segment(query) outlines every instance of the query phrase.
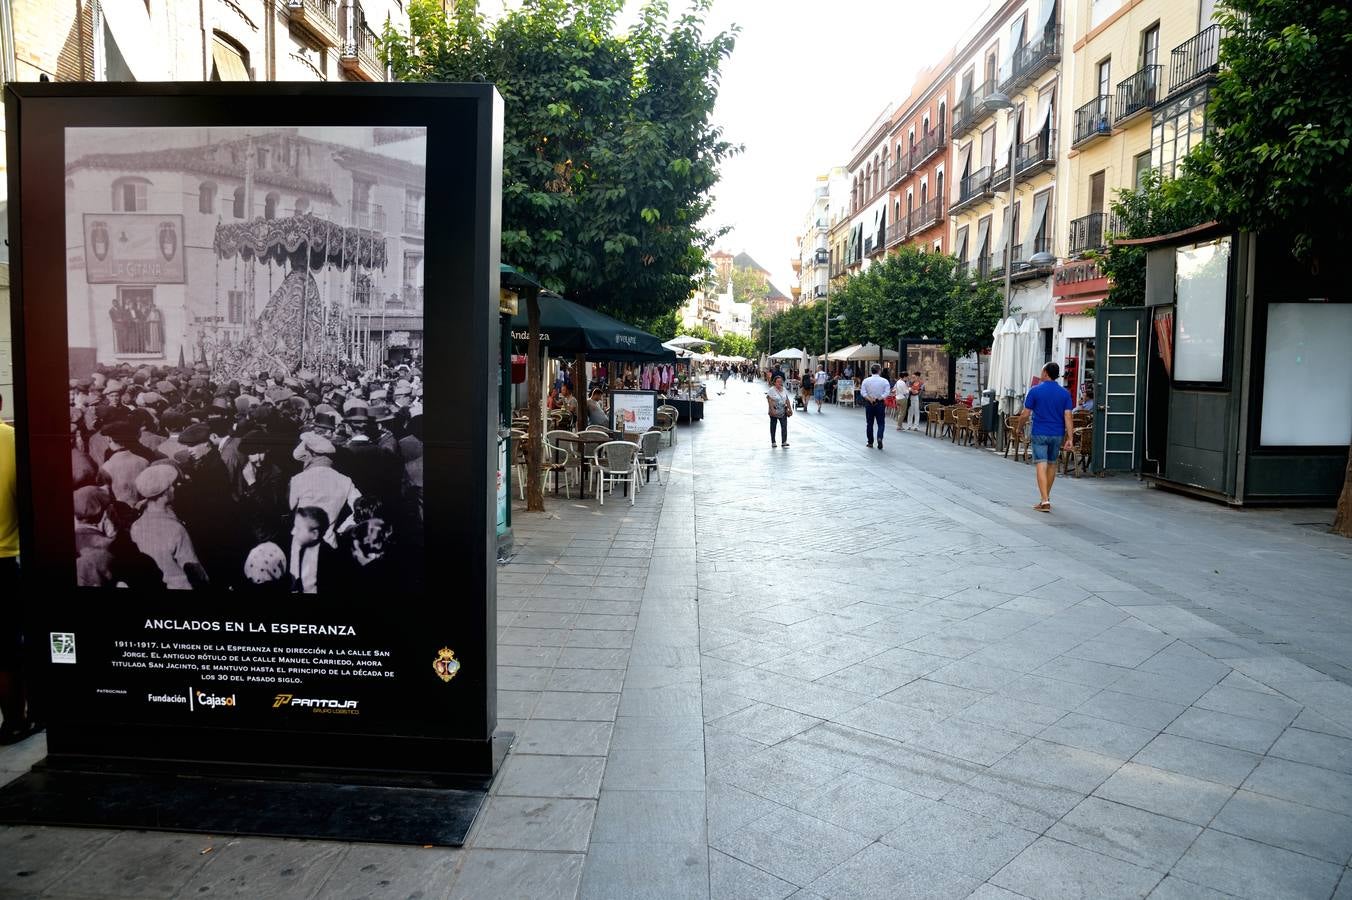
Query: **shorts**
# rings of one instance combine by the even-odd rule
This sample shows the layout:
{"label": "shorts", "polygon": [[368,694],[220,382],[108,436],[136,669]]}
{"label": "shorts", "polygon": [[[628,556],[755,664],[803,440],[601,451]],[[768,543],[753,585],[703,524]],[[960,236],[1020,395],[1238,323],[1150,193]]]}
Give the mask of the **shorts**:
{"label": "shorts", "polygon": [[1064,442],[1064,435],[1032,435],[1030,442],[1034,462],[1054,463],[1059,459],[1061,446]]}
{"label": "shorts", "polygon": [[816,401],[821,402],[825,399],[825,387],[820,385],[814,387],[813,393],[813,397]]}

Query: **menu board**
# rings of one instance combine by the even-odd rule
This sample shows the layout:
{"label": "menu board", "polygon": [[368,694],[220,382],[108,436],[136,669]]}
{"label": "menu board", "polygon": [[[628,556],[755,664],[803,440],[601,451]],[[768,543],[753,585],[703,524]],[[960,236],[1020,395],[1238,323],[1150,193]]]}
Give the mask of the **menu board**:
{"label": "menu board", "polygon": [[621,390],[611,392],[611,429],[628,434],[640,434],[656,427],[656,414],[658,403],[658,396],[656,391],[629,391]]}

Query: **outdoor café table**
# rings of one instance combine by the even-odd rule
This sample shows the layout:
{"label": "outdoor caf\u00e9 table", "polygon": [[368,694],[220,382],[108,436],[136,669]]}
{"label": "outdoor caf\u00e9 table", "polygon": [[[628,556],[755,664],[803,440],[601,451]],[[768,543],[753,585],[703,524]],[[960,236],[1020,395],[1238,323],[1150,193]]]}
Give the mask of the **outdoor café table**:
{"label": "outdoor caf\u00e9 table", "polygon": [[558,436],[556,440],[561,444],[566,445],[576,453],[579,461],[580,487],[581,496],[586,496],[587,479],[592,459],[591,455],[600,444],[616,439],[617,432],[583,431],[571,436]]}

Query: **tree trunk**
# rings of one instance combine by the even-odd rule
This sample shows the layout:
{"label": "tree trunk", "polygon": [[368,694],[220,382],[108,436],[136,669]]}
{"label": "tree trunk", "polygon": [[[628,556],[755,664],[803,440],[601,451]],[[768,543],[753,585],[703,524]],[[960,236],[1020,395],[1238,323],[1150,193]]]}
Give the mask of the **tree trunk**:
{"label": "tree trunk", "polygon": [[543,433],[540,386],[541,378],[541,351],[539,333],[540,312],[537,292],[531,291],[526,296],[528,319],[528,352],[526,381],[528,389],[528,410],[529,420],[527,446],[526,502],[528,511],[544,511],[544,496],[541,466],[543,454]]}
{"label": "tree trunk", "polygon": [[1350,448],[1344,483],[1337,506],[1335,518],[1333,525],[1333,532],[1345,537],[1352,538],[1352,448]]}

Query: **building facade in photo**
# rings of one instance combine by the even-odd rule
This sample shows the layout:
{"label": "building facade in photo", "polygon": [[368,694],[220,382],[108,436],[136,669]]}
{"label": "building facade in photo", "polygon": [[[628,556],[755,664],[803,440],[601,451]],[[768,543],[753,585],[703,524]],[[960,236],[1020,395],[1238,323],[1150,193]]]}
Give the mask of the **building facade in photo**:
{"label": "building facade in photo", "polygon": [[[265,129],[246,134],[240,130],[176,129],[154,150],[137,149],[142,139],[133,129],[85,129],[70,138],[66,176],[67,208],[81,212],[66,221],[67,281],[72,377],[81,377],[98,365],[170,366],[201,363],[237,378],[234,360],[254,359],[269,372],[278,361],[242,348],[259,339],[256,325],[268,310],[287,306],[288,275],[298,267],[293,259],[260,261],[258,253],[228,253],[226,245],[294,244],[299,236],[313,257],[327,260],[311,272],[323,335],[332,359],[368,365],[421,357],[423,326],[423,200],[425,140],[422,134],[390,134],[376,128],[354,136],[351,129]],[[352,258],[318,249],[345,232],[381,246],[376,259],[354,242]]]}
{"label": "building facade in photo", "polygon": [[954,54],[950,52],[919,75],[909,97],[901,103],[887,141],[891,148],[890,162],[885,171],[885,181],[891,204],[891,213],[886,232],[886,249],[891,249],[908,243],[926,252],[948,252],[946,195],[951,97],[951,68]]}

